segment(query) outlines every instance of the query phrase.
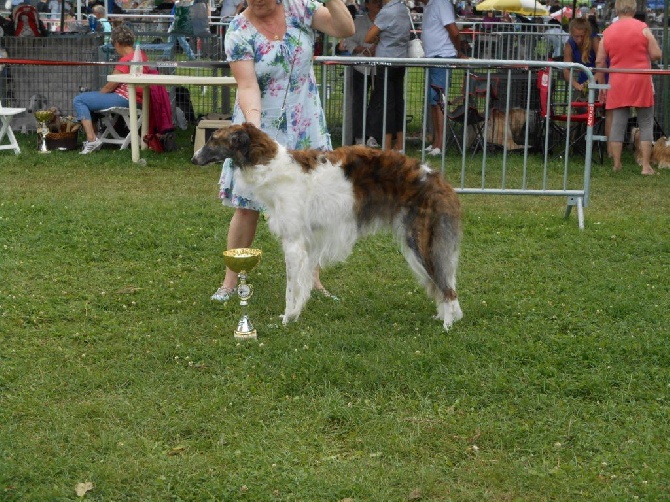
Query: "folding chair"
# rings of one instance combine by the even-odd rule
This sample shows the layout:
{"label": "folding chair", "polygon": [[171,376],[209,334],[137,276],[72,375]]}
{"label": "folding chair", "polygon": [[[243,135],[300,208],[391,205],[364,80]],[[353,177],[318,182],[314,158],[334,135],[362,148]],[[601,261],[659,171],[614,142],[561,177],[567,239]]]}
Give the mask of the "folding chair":
{"label": "folding chair", "polygon": [[[15,136],[11,127],[11,122],[15,115],[25,112],[26,108],[11,108],[3,107],[0,101],[0,150],[13,150],[17,155],[21,152]],[[2,145],[5,135],[10,143]]]}
{"label": "folding chair", "polygon": [[[130,109],[125,107],[113,107],[97,111],[101,116],[101,122],[103,131],[99,137],[103,144],[110,144],[119,145],[121,149],[127,149],[131,142],[130,121]],[[129,132],[126,136],[121,136],[114,127],[116,121],[121,118]],[[142,119],[142,110],[139,106],[137,111],[138,117],[138,128],[141,127]]]}
{"label": "folding chair", "polygon": [[[573,101],[569,103],[554,103],[550,98],[550,82],[550,71],[545,68],[538,72],[537,86],[539,91],[539,118],[542,134],[538,135],[538,140],[543,140],[549,134],[549,152],[556,150],[560,152],[565,151],[565,144],[568,143],[568,151],[585,154],[587,127],[590,121],[588,103],[583,101]],[[594,103],[593,128],[594,134],[602,134],[604,130],[604,112],[602,103]],[[597,140],[597,150],[600,163],[602,164],[604,156],[602,142]],[[547,115],[549,120],[549,130],[546,129]],[[557,86],[551,85],[552,89]]]}
{"label": "folding chair", "polygon": [[[446,112],[449,131],[454,138],[459,137],[453,126],[453,122],[461,125],[460,137],[464,139],[463,146],[472,145],[473,155],[479,149],[483,150],[486,141],[485,136],[485,128],[487,116],[487,111],[491,109],[498,95],[498,88],[499,78],[489,75],[479,75],[469,72],[464,76],[463,91],[463,96],[450,102],[454,107]],[[475,132],[472,142],[467,141],[467,134],[471,131]],[[456,143],[462,153],[461,145],[457,141]]]}

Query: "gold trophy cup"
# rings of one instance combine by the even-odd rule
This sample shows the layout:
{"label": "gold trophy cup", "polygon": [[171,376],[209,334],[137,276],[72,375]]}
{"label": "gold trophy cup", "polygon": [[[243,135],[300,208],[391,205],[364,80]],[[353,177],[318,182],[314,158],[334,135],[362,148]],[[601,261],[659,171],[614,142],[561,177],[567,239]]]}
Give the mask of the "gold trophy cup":
{"label": "gold trophy cup", "polygon": [[53,111],[49,110],[39,110],[34,112],[34,115],[37,121],[38,145],[38,153],[50,153],[46,145],[46,137],[49,132],[48,123],[53,119],[55,115]]}
{"label": "gold trophy cup", "polygon": [[234,332],[235,339],[257,339],[257,331],[254,329],[246,311],[248,304],[248,300],[253,296],[253,289],[252,285],[246,283],[246,275],[250,271],[260,262],[262,251],[258,249],[244,248],[225,250],[223,254],[226,266],[238,274],[239,283],[237,287],[237,291],[243,311],[243,315],[238,323],[237,328]]}

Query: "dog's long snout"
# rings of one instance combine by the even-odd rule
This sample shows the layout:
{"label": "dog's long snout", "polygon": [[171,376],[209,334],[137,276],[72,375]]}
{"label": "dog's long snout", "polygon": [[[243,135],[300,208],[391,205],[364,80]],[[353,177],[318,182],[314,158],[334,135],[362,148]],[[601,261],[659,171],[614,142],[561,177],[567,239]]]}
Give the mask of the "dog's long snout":
{"label": "dog's long snout", "polygon": [[225,159],[220,158],[219,152],[215,149],[212,148],[206,144],[198,150],[192,157],[191,162],[196,165],[203,166],[212,163],[217,162],[221,162]]}

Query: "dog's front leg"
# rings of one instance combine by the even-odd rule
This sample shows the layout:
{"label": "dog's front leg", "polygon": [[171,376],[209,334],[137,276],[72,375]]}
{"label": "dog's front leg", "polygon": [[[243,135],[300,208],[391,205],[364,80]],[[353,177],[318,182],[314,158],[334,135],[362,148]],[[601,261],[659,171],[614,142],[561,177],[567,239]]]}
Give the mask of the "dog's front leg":
{"label": "dog's front leg", "polygon": [[283,324],[287,324],[292,321],[297,320],[310,294],[313,282],[312,276],[314,265],[310,262],[305,240],[302,237],[295,240],[283,240],[283,247],[285,255],[287,288],[286,289],[286,306],[283,318]]}

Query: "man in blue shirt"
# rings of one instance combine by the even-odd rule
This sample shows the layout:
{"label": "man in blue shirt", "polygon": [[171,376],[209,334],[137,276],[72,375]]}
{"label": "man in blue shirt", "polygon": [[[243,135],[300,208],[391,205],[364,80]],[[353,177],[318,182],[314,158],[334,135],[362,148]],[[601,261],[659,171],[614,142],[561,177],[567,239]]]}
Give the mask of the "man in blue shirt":
{"label": "man in blue shirt", "polygon": [[[422,29],[422,40],[426,58],[468,58],[465,54],[460,51],[460,33],[456,21],[454,6],[450,1],[440,0],[422,0],[425,5],[423,12]],[[439,105],[440,99],[438,91],[431,87],[431,117],[433,129],[433,142],[427,148],[427,155],[437,156],[442,154],[444,130],[443,125],[444,118],[442,109]],[[450,70],[446,68],[429,67],[429,84],[441,89],[446,96],[449,91]]]}

